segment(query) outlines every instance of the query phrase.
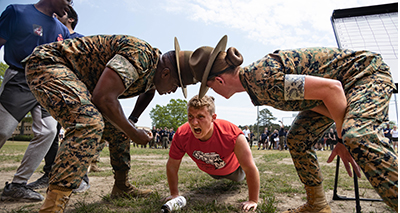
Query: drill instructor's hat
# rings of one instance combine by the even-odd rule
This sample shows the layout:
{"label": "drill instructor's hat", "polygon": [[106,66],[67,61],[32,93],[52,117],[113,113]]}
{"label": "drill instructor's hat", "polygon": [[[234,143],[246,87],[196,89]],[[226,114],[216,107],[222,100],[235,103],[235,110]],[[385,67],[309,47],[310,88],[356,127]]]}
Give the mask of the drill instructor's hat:
{"label": "drill instructor's hat", "polygon": [[207,84],[206,86],[208,76],[215,60],[218,55],[218,53],[225,50],[227,42],[227,36],[225,35],[220,40],[215,48],[204,46],[197,49],[194,52],[190,51],[181,51],[177,38],[175,36],[175,40],[174,44],[175,48],[175,53],[177,65],[177,70],[181,87],[185,98],[187,97],[187,92],[186,85],[192,84],[196,84],[197,82],[201,81],[200,93],[199,97],[202,98],[206,93],[208,89]]}
{"label": "drill instructor's hat", "polygon": [[205,68],[204,73],[201,80],[201,84],[199,92],[199,99],[201,99],[207,92],[209,88],[207,85],[208,76],[209,76],[212,66],[213,65],[216,58],[221,51],[225,51],[227,43],[227,35],[224,35],[220,40],[216,46],[212,51]]}
{"label": "drill instructor's hat", "polygon": [[195,78],[194,71],[191,67],[189,63],[189,61],[191,57],[193,52],[191,51],[181,51],[179,43],[176,37],[175,36],[174,41],[175,54],[177,66],[177,71],[179,78],[180,86],[182,89],[183,94],[186,100],[187,96],[187,90],[186,86],[191,84],[195,84],[200,81]]}

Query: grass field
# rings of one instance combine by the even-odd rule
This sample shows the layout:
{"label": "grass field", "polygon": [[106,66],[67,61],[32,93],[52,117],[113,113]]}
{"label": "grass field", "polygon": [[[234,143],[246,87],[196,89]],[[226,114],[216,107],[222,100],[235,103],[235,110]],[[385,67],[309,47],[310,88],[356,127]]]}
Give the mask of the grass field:
{"label": "grass field", "polygon": [[[158,149],[147,149],[131,147],[131,164],[130,179],[131,183],[140,188],[150,188],[156,192],[148,198],[110,199],[110,194],[113,183],[113,175],[109,161],[109,151],[106,146],[101,154],[101,161],[98,165],[106,171],[95,173],[88,173],[92,187],[86,192],[82,194],[73,194],[65,212],[75,212],[79,213],[94,212],[102,213],[121,212],[160,212],[160,207],[164,203],[163,199],[169,195],[165,166],[168,156],[168,150]],[[290,207],[293,208],[304,203],[306,198],[304,189],[297,175],[288,151],[266,150],[258,150],[253,146],[253,157],[259,170],[261,183],[259,204],[256,212],[270,213],[283,211]],[[187,200],[187,206],[177,212],[241,212],[238,208],[239,204],[248,198],[246,181],[238,183],[225,180],[215,180],[199,170],[189,157],[185,156],[182,162],[179,173],[179,187],[181,195],[185,196]],[[326,164],[330,151],[318,151],[317,153],[325,180],[324,185],[328,202],[329,202],[333,212],[355,212],[355,201],[332,201],[332,192],[334,185],[336,163]],[[3,182],[12,180],[12,176],[18,167],[27,146],[26,142],[7,142],[0,151],[0,159],[2,163],[0,170]],[[43,202],[33,203],[0,202],[0,212],[11,213],[37,212]],[[354,197],[353,179],[348,176],[343,165],[340,167],[339,192],[350,197]],[[391,212],[383,202],[362,202],[362,212]],[[379,198],[364,176],[359,180],[360,196],[365,197]],[[43,166],[43,162],[29,181],[34,181],[39,176]],[[37,191],[45,196],[45,189]]]}

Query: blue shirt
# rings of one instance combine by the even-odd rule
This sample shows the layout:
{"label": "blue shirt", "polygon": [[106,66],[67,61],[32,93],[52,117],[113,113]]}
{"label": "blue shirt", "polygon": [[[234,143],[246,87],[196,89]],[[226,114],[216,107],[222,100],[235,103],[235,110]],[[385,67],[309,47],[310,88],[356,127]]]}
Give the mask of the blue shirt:
{"label": "blue shirt", "polygon": [[83,37],[85,36],[79,33],[75,32],[71,34],[70,33],[70,38],[78,38]]}
{"label": "blue shirt", "polygon": [[56,18],[44,14],[35,8],[33,4],[22,5],[20,4],[14,4],[7,6],[7,7],[0,16],[0,37],[6,40],[4,47],[4,59],[7,64],[15,68],[24,69],[20,62],[31,53],[36,46],[47,43],[64,40],[70,37],[68,29]]}
{"label": "blue shirt", "polygon": [[281,127],[279,131],[279,136],[285,136],[285,133],[284,128]]}

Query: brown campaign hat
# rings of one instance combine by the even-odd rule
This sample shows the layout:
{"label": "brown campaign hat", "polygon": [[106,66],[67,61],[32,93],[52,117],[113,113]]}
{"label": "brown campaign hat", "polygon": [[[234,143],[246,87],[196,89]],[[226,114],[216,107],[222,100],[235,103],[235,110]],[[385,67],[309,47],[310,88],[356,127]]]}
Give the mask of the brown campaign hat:
{"label": "brown campaign hat", "polygon": [[220,40],[209,56],[203,75],[202,74],[201,84],[199,92],[199,97],[200,99],[205,95],[208,90],[207,83],[208,77],[213,64],[216,58],[221,51],[225,51],[227,43],[227,37],[225,34]]}
{"label": "brown campaign hat", "polygon": [[225,34],[218,43],[215,48],[204,46],[197,49],[194,52],[190,51],[181,51],[177,38],[175,36],[175,50],[177,65],[178,74],[183,93],[185,98],[187,97],[187,92],[186,85],[195,84],[201,80],[200,94],[199,95],[200,98],[204,96],[208,89],[206,85],[208,76],[215,60],[218,55],[218,53],[225,50],[227,42],[227,37]]}

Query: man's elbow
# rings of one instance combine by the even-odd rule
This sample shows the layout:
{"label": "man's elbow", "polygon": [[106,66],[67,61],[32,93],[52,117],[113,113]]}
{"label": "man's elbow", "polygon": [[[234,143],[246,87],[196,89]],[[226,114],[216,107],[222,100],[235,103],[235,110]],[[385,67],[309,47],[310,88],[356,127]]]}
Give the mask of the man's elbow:
{"label": "man's elbow", "polygon": [[330,90],[335,92],[339,91],[343,91],[342,83],[340,81],[336,80],[334,80],[332,84],[330,86]]}
{"label": "man's elbow", "polygon": [[321,91],[322,97],[321,95],[321,100],[326,101],[324,100],[328,100],[336,96],[335,95],[335,94],[339,94],[344,93],[344,91],[341,82],[337,80],[331,80]]}
{"label": "man's elbow", "polygon": [[91,99],[91,101],[96,107],[99,111],[103,113],[106,112],[109,107],[112,102],[113,104],[113,100],[111,100],[105,96],[93,95]]}
{"label": "man's elbow", "polygon": [[102,107],[101,106],[102,101],[103,103],[102,98],[102,97],[98,95],[94,94],[93,95],[91,99],[91,102],[98,108]]}

